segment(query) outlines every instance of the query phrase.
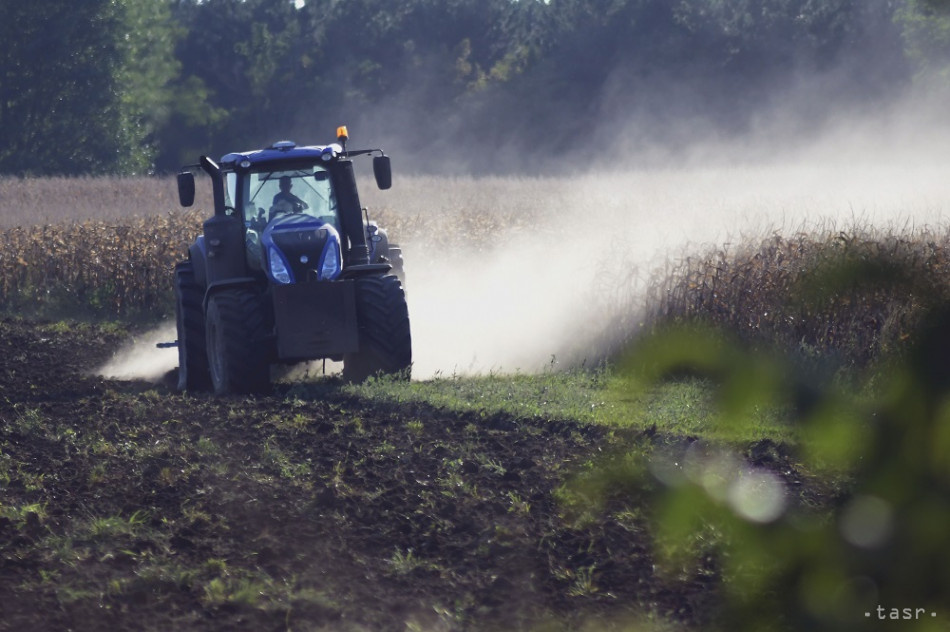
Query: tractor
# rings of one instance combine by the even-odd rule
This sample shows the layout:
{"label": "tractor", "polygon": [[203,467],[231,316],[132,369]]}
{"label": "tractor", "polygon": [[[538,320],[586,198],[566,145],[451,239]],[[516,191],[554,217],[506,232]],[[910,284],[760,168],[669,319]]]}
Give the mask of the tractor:
{"label": "tractor", "polygon": [[195,197],[195,173],[200,170],[210,176],[215,214],[203,223],[203,232],[189,248],[187,260],[176,265],[174,276],[176,307],[179,390],[212,390],[218,395],[262,393],[271,388],[270,366],[326,359],[343,362],[343,379],[358,382],[377,374],[392,374],[408,378],[411,366],[411,337],[408,310],[403,285],[403,253],[369,217],[359,200],[353,159],[370,155],[377,187],[384,190],[391,188],[391,159],[380,149],[346,150],[347,129],[339,127],[336,142],[323,146],[297,146],[293,141],[279,141],[264,149],[226,154],[217,162],[203,155],[197,164],[184,166],[176,177],[181,206],[192,207]]}

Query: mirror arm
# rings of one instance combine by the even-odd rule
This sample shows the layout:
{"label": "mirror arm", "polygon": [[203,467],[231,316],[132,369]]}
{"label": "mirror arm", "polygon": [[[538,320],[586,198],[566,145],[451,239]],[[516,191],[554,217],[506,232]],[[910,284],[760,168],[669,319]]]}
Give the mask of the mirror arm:
{"label": "mirror arm", "polygon": [[379,152],[379,155],[384,155],[383,149],[379,148],[373,149],[366,149],[347,151],[346,153],[347,157],[351,157],[371,154],[375,152]]}

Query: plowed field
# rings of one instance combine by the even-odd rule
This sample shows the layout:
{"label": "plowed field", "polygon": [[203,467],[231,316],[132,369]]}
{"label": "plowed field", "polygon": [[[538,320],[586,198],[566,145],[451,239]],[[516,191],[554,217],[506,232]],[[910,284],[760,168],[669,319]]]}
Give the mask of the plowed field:
{"label": "plowed field", "polygon": [[90,374],[126,336],[88,325],[63,326],[8,319],[0,327],[0,630],[286,630],[374,630],[569,629],[649,618],[693,627],[712,618],[718,581],[713,567],[678,578],[661,578],[654,573],[645,523],[635,510],[597,516],[580,525],[565,518],[555,493],[574,469],[594,457],[607,441],[602,431],[568,421],[456,414],[418,404],[382,404],[346,395],[334,380],[280,387],[269,397],[241,399],[175,394],[167,384],[109,381]]}

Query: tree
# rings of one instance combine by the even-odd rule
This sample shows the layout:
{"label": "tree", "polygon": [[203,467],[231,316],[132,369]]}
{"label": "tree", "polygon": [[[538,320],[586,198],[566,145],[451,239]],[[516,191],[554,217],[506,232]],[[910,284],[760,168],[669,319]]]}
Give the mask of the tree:
{"label": "tree", "polygon": [[898,20],[902,28],[907,54],[914,65],[918,83],[935,90],[944,91],[950,89],[950,0],[905,0],[904,5],[898,13]]}
{"label": "tree", "polygon": [[181,71],[181,63],[175,58],[175,46],[183,31],[172,21],[170,0],[122,0],[123,13],[117,36],[122,62],[117,71],[116,80],[120,108],[119,137],[122,145],[129,148],[127,160],[120,170],[127,173],[143,173],[151,171],[157,153],[158,131],[168,123],[172,112],[179,100],[171,86]]}
{"label": "tree", "polygon": [[182,71],[174,84],[174,105],[162,136],[165,142],[157,161],[158,170],[171,170],[200,153],[222,153],[240,147],[254,147],[273,140],[272,134],[282,135],[306,102],[310,87],[315,80],[312,58],[308,57],[299,13],[292,2],[273,2],[262,0],[180,0],[173,7],[173,17],[185,32],[176,50]]}
{"label": "tree", "polygon": [[[764,109],[794,100],[802,127],[816,127],[820,116],[837,105],[876,102],[896,95],[906,82],[907,68],[893,11],[902,3],[946,3],[950,0],[583,0],[309,0],[305,2],[254,0],[175,0],[173,14],[186,33],[176,50],[181,66],[170,116],[160,136],[159,168],[170,169],[200,152],[227,152],[239,146],[259,146],[281,137],[313,142],[343,122],[380,141],[405,141],[405,130],[426,130],[403,145],[415,148],[414,163],[421,168],[441,168],[446,151],[462,146],[486,148],[509,147],[514,157],[506,164],[495,151],[491,161],[475,161],[485,169],[525,168],[524,150],[536,155],[559,155],[561,147],[586,145],[590,156],[629,131],[634,140],[689,145],[698,133],[743,133]],[[795,100],[792,87],[810,84],[823,98]]]}
{"label": "tree", "polygon": [[79,3],[66,0],[47,0],[41,3],[24,3],[13,0],[1,0],[0,12],[4,17],[0,30],[4,45],[0,51],[0,172],[19,174],[59,173],[76,174],[117,170],[125,153],[120,138],[120,108],[116,97],[116,74],[121,62],[121,54],[114,35],[121,18],[119,5],[109,0],[89,0]]}
{"label": "tree", "polygon": [[5,44],[0,54],[0,172],[19,174],[44,174],[145,173],[151,169],[157,130],[166,122],[173,98],[168,86],[180,69],[174,57],[174,45],[178,32],[171,20],[169,0],[91,0],[78,3],[61,0],[27,3],[0,0],[0,12],[4,17],[0,30]]}

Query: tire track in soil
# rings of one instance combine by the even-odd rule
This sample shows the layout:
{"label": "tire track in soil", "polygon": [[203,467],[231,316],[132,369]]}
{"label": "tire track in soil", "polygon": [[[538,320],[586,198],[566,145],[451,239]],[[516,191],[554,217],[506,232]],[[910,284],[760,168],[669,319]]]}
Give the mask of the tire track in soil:
{"label": "tire track in soil", "polygon": [[[409,622],[427,629],[523,629],[555,617],[566,623],[651,612],[690,626],[709,622],[717,594],[714,568],[677,583],[654,576],[645,523],[604,516],[579,529],[564,521],[553,494],[571,472],[605,445],[599,430],[568,422],[457,415],[422,405],[393,406],[346,396],[331,384],[315,389],[313,397],[278,393],[264,398],[226,399],[174,394],[168,386],[104,380],[87,374],[124,341],[89,325],[69,331],[17,319],[0,319],[0,447],[8,480],[1,501],[7,508],[39,503],[45,510],[21,520],[0,517],[0,630],[29,629],[343,629],[404,630]],[[95,517],[142,517],[134,528],[99,539],[88,534]],[[240,586],[242,581],[260,588],[251,603],[211,598],[214,586]],[[65,539],[72,541],[73,558],[61,553]],[[588,585],[581,582],[583,569],[593,569]]]}

